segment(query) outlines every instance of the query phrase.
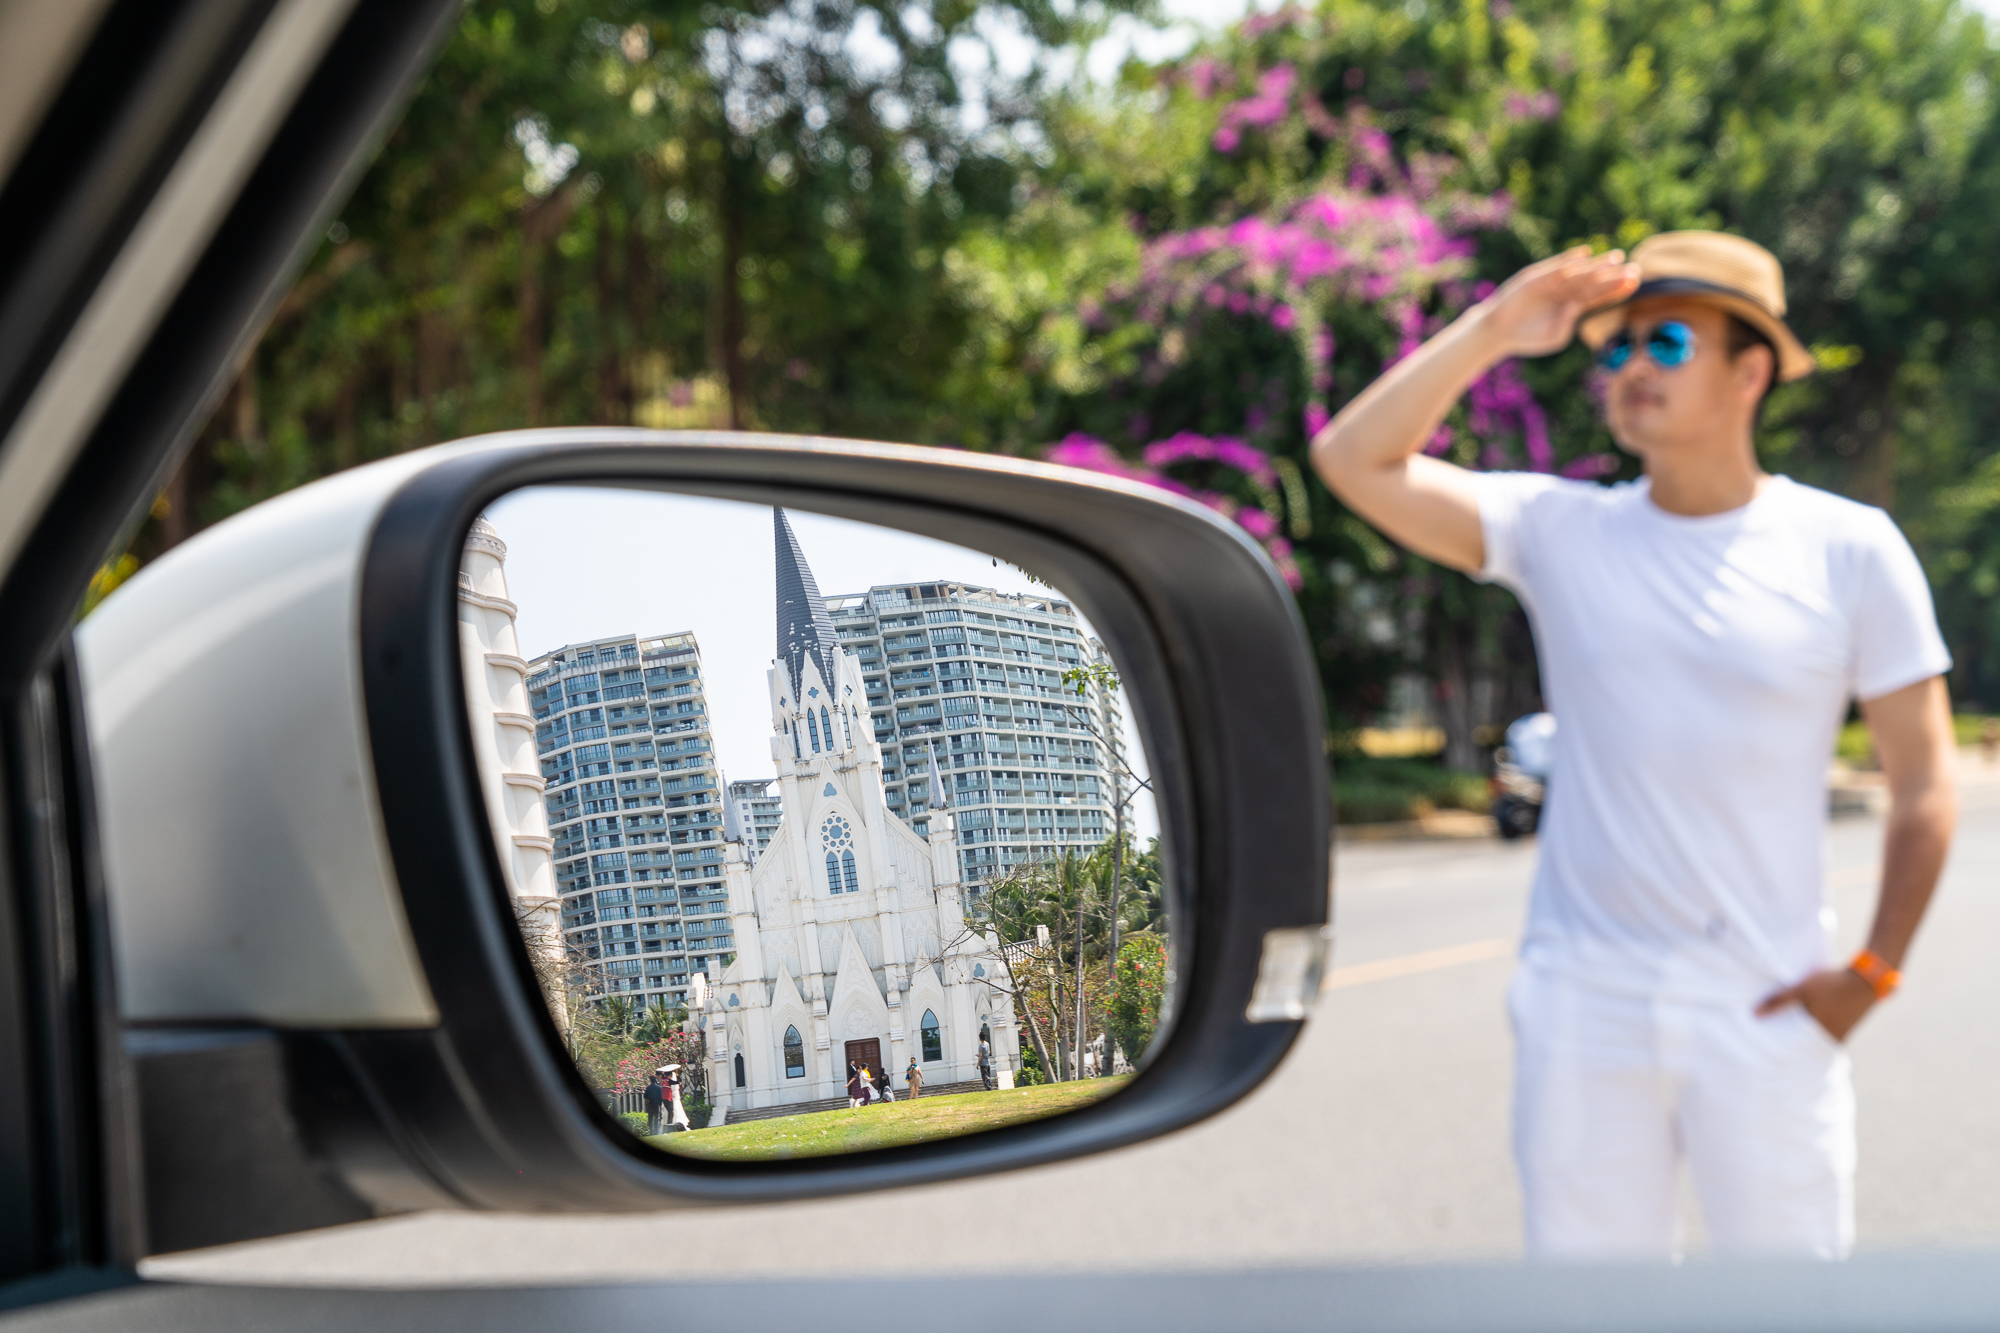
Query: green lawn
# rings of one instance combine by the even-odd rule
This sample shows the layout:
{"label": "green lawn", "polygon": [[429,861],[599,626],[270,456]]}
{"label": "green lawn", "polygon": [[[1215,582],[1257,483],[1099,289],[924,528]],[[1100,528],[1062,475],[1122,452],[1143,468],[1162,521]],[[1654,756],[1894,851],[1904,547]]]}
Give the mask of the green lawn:
{"label": "green lawn", "polygon": [[721,1160],[770,1159],[852,1153],[972,1133],[1060,1114],[1096,1101],[1121,1088],[1129,1075],[1015,1090],[971,1093],[784,1117],[648,1138],[647,1143],[681,1155]]}

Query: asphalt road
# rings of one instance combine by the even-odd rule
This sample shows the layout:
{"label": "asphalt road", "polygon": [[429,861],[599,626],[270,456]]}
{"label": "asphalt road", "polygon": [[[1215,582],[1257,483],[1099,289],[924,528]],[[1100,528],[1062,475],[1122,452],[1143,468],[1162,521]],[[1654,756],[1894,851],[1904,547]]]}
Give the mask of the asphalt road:
{"label": "asphalt road", "polygon": [[[747,1277],[1200,1269],[1505,1258],[1519,1252],[1518,1198],[1506,1145],[1510,1043],[1501,1006],[1534,858],[1533,847],[1464,842],[1342,847],[1338,872],[1336,973],[1303,1042],[1273,1080],[1229,1113],[1172,1138],[1076,1163],[957,1184],[814,1203],[614,1218],[424,1215],[150,1261],[152,1276],[225,1281],[366,1284],[546,1283]],[[1862,1249],[2000,1247],[2000,819],[2000,782],[1981,774],[1967,784],[1962,830],[1901,994],[1874,1014],[1853,1040],[1860,1100],[1859,1236]],[[1828,878],[1848,944],[1867,928],[1880,821],[1858,817],[1828,827]]]}

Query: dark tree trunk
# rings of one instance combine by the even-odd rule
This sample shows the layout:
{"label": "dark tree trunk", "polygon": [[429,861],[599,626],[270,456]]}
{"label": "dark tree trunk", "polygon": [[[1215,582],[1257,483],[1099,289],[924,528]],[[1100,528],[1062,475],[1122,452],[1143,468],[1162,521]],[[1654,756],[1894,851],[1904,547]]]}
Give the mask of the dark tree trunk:
{"label": "dark tree trunk", "polygon": [[1444,762],[1450,768],[1474,771],[1480,767],[1481,755],[1473,732],[1479,721],[1475,716],[1471,644],[1466,641],[1476,633],[1476,625],[1454,618],[1442,623],[1435,637],[1437,673],[1435,693],[1440,723],[1445,736]]}
{"label": "dark tree trunk", "polygon": [[159,508],[159,554],[173,548],[193,535],[192,494],[191,475],[197,454],[205,450],[208,441],[204,438],[198,440],[183,458],[167,482]]}
{"label": "dark tree trunk", "polygon": [[[635,354],[646,347],[657,300],[653,285],[653,275],[645,232],[636,219],[628,219],[625,236],[625,286],[628,305],[628,322],[631,351]],[[626,388],[631,392],[629,375]]]}
{"label": "dark tree trunk", "polygon": [[541,269],[542,245],[530,235],[524,235],[518,301],[519,323],[519,360],[523,390],[523,418],[526,425],[532,427],[540,424],[542,415],[542,357],[545,334],[542,310],[543,290]]}
{"label": "dark tree trunk", "polygon": [[357,428],[358,404],[361,374],[358,369],[349,374],[342,383],[335,400],[333,418],[333,462],[335,470],[343,470],[359,462],[359,444]]}
{"label": "dark tree trunk", "polygon": [[449,371],[450,351],[450,335],[445,316],[438,311],[426,309],[419,312],[416,326],[415,369],[416,393],[422,408],[419,444],[435,443],[439,433],[436,417],[437,399],[444,388]]}
{"label": "dark tree trunk", "polygon": [[524,419],[528,426],[540,425],[544,414],[543,353],[547,335],[545,275],[543,269],[547,242],[562,231],[575,207],[576,195],[572,189],[564,189],[544,199],[533,201],[523,209],[521,225],[522,241],[518,302],[520,371],[523,379]]}
{"label": "dark tree trunk", "polygon": [[1899,436],[1893,425],[1885,425],[1876,443],[1870,488],[1869,502],[1885,511],[1893,513],[1896,499],[1896,477],[1899,448]]}
{"label": "dark tree trunk", "polygon": [[601,424],[628,424],[631,416],[617,326],[619,310],[618,278],[614,262],[616,240],[609,207],[599,206],[594,273],[597,356],[596,416]]}
{"label": "dark tree trunk", "polygon": [[728,427],[734,431],[746,428],[748,395],[743,358],[744,319],[741,290],[741,267],[744,256],[743,218],[738,195],[738,163],[725,144],[717,177],[717,221],[721,238],[714,294],[712,368],[723,375],[728,403]]}
{"label": "dark tree trunk", "polygon": [[254,357],[240,373],[233,390],[233,428],[236,439],[249,450],[261,452],[262,442],[260,405],[256,382]]}

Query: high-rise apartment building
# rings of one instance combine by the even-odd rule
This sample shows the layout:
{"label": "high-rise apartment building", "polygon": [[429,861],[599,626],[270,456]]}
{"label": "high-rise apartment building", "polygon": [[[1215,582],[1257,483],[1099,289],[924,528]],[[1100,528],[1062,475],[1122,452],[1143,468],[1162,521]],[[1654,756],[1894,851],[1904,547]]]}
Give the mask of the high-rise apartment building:
{"label": "high-rise apartment building", "polygon": [[1062,680],[1065,670],[1110,661],[1099,641],[1086,638],[1073,606],[1057,598],[1003,593],[969,584],[940,582],[879,586],[862,593],[824,599],[840,644],[861,664],[876,739],[883,747],[887,806],[920,832],[928,831],[928,811],[939,802],[929,775],[933,758],[956,819],[959,873],[972,892],[1022,863],[1101,844],[1111,836],[1115,809],[1130,785],[1119,695],[1088,683],[1081,697]]}
{"label": "high-rise apartment building", "polygon": [[691,632],[647,638],[629,635],[563,647],[531,661],[527,681],[552,838],[563,935],[578,957],[589,960],[595,998],[615,994],[645,1003],[685,1003],[692,973],[717,974],[734,953],[722,871],[723,801],[704,693],[699,648]]}
{"label": "high-rise apartment building", "polygon": [[728,802],[734,805],[744,839],[752,862],[768,847],[782,820],[783,808],[781,796],[772,790],[777,779],[730,780],[727,784]]}

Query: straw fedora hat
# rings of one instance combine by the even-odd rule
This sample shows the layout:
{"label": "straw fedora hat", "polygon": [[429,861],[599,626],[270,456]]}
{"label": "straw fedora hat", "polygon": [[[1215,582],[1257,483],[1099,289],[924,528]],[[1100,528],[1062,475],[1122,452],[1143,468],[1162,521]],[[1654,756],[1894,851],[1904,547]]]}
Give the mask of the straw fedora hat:
{"label": "straw fedora hat", "polygon": [[1640,266],[1641,282],[1632,295],[1616,305],[1595,310],[1579,321],[1578,334],[1592,350],[1602,345],[1623,324],[1617,310],[1630,302],[1655,297],[1679,296],[1698,299],[1734,314],[1769,337],[1778,354],[1776,381],[1784,382],[1801,378],[1816,369],[1813,356],[1784,322],[1786,307],[1782,267],[1767,249],[1747,239],[1715,231],[1681,231],[1655,234],[1635,246],[1629,258]]}

